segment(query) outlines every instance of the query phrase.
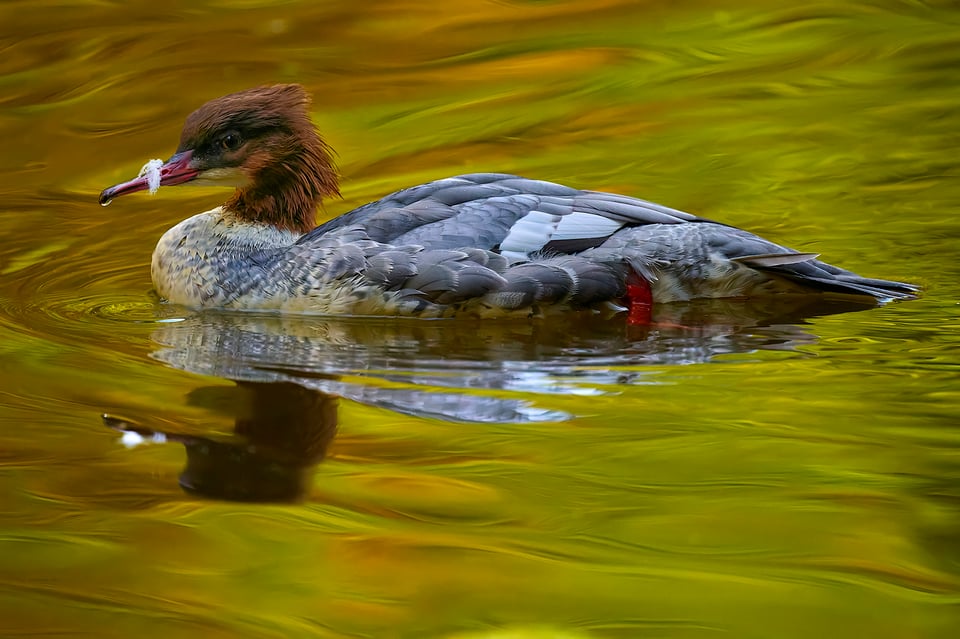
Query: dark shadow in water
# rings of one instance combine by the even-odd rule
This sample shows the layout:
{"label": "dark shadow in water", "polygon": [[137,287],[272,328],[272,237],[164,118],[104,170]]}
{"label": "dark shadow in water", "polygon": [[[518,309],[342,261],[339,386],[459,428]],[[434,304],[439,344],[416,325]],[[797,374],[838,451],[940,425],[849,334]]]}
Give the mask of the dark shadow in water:
{"label": "dark shadow in water", "polygon": [[237,388],[205,387],[192,391],[189,403],[215,409],[227,407],[236,419],[232,436],[207,437],[158,431],[109,415],[102,416],[106,425],[125,433],[125,438],[178,442],[185,447],[187,455],[186,466],[178,482],[186,492],[207,497],[235,501],[283,502],[300,500],[310,488],[313,468],[323,459],[336,431],[338,398],[288,382],[270,383],[237,382]]}
{"label": "dark shadow in water", "polygon": [[[309,486],[312,467],[321,461],[336,430],[338,397],[422,418],[479,423],[517,423],[565,420],[571,415],[534,404],[528,394],[600,395],[616,384],[656,383],[656,367],[706,362],[716,356],[765,350],[794,350],[817,340],[804,324],[809,317],[863,309],[862,305],[845,302],[790,298],[761,304],[727,300],[656,306],[651,326],[630,326],[622,315],[605,318],[590,314],[531,321],[435,321],[358,318],[331,318],[207,312],[160,324],[153,336],[160,346],[153,357],[177,369],[236,381],[244,401],[231,400],[235,417],[235,435],[218,439],[159,432],[105,415],[107,425],[146,438],[178,441],[187,448],[187,465],[179,483],[189,492],[215,498],[250,501],[291,501],[302,497]],[[192,403],[211,406],[215,390],[193,392]]]}

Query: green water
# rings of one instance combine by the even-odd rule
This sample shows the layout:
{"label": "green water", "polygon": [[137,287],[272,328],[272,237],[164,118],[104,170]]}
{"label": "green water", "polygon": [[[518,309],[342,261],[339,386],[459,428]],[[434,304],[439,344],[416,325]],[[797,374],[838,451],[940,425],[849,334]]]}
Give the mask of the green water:
{"label": "green water", "polygon": [[[340,637],[454,638],[811,637],[948,638],[960,630],[960,287],[957,283],[960,194],[960,8],[953,2],[777,3],[576,1],[431,3],[403,2],[0,3],[0,592],[0,637]],[[185,187],[123,198],[105,210],[95,203],[101,188],[132,176],[147,159],[172,155],[184,116],[211,97],[276,80],[302,82],[314,96],[315,120],[339,155],[345,199],[326,203],[325,216],[336,215],[397,188],[466,171],[501,171],[634,195],[742,227],[862,273],[922,284],[923,299],[860,312],[728,303],[659,307],[656,327],[628,327],[623,318],[499,323],[332,320],[194,314],[154,302],[148,259],[165,228],[226,198],[224,191]]]}

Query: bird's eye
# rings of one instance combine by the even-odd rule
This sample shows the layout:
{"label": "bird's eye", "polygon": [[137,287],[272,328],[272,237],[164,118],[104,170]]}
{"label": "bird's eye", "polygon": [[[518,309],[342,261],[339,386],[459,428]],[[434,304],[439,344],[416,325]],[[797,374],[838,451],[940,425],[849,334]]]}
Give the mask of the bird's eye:
{"label": "bird's eye", "polygon": [[227,150],[235,150],[242,144],[242,140],[239,134],[235,132],[230,132],[221,137],[220,143],[223,148]]}

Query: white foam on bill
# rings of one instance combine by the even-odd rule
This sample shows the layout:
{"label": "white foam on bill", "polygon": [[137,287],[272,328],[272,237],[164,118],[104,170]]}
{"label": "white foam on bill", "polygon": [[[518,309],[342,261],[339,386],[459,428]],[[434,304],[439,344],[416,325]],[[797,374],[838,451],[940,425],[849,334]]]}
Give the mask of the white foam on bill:
{"label": "white foam on bill", "polygon": [[151,194],[155,194],[160,186],[160,169],[163,164],[163,161],[159,159],[150,159],[141,169],[138,175],[139,177],[146,176],[150,195]]}

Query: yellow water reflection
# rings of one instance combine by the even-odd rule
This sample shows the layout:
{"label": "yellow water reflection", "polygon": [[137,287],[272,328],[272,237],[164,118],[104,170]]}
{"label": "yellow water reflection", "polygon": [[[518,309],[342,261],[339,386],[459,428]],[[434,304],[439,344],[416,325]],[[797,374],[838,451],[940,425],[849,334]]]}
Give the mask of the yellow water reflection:
{"label": "yellow water reflection", "polygon": [[[959,10],[952,2],[727,3],[594,0],[407,2],[9,2],[0,4],[0,229],[0,636],[351,637],[954,637],[960,618],[956,300],[960,194],[957,172]],[[731,223],[863,273],[925,284],[924,299],[863,312],[827,314],[820,309],[661,308],[672,327],[633,333],[621,324],[418,325],[200,318],[155,303],[150,294],[149,256],[159,235],[177,221],[225,199],[222,190],[170,189],[102,210],[98,190],[173,152],[184,116],[210,97],[278,80],[302,82],[314,96],[314,118],[339,156],[345,199],[325,203],[328,217],[410,184],[467,171],[501,171],[634,195]],[[99,417],[104,411],[194,445],[262,445],[268,470],[284,449],[251,435],[251,385],[270,381],[309,389],[327,421],[295,461],[295,503],[243,503],[183,492],[179,482],[199,449],[158,443],[126,448]]]}

